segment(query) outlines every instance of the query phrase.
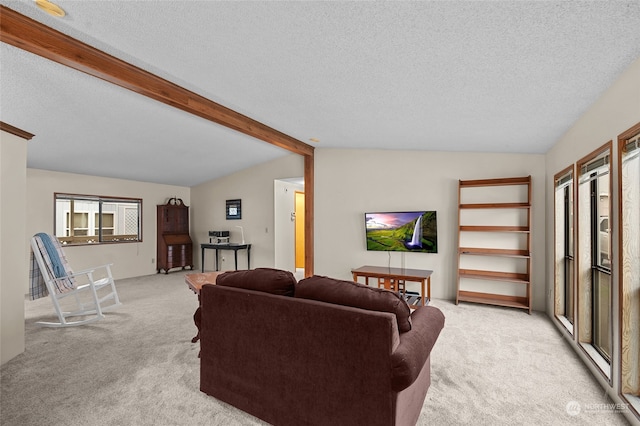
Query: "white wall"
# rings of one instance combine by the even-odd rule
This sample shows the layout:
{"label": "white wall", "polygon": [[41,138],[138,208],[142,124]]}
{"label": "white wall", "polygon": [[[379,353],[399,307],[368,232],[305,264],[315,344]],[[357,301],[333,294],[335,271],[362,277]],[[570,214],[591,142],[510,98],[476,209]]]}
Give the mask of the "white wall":
{"label": "white wall", "polygon": [[28,279],[28,266],[27,259],[24,254],[27,249],[27,242],[24,237],[25,226],[26,182],[27,140],[0,130],[0,364],[3,364],[24,351],[25,347],[24,302],[24,284]]}
{"label": "white wall", "polygon": [[[251,267],[275,267],[274,214],[274,180],[291,178],[304,175],[304,157],[291,154],[246,170],[193,187],[191,191],[192,209],[192,238],[194,242],[194,260],[200,269],[200,244],[209,241],[208,230],[231,231],[231,242],[241,242],[241,231],[235,226],[243,226],[246,242],[252,244],[251,253]],[[242,199],[242,218],[238,220],[227,220],[225,213],[226,200]],[[234,270],[233,252],[225,251],[220,254],[221,270]],[[207,250],[205,256],[205,270],[214,270],[214,250]],[[238,251],[238,269],[245,269],[247,264],[246,251]],[[226,261],[221,261],[224,255]]]}
{"label": "white wall", "polygon": [[[613,309],[614,352],[613,361],[613,387],[609,385],[574,341],[567,337],[587,366],[592,369],[595,377],[616,401],[620,401],[618,397],[620,358],[618,354],[620,346],[619,323],[619,307],[618,294],[619,260],[617,217],[619,217],[617,138],[622,133],[640,121],[640,57],[629,68],[625,70],[609,89],[587,110],[573,126],[546,155],[546,164],[547,170],[545,184],[547,188],[547,208],[546,215],[548,223],[546,238],[547,256],[546,278],[551,290],[554,282],[554,258],[553,219],[554,215],[553,198],[553,179],[555,174],[587,155],[610,140],[614,142],[612,150],[612,166],[611,175],[613,183],[612,202],[612,243]],[[553,317],[553,296],[551,292],[547,299],[547,310],[549,315]],[[628,411],[627,416],[633,424],[640,424]],[[557,327],[564,329],[556,322]]]}
{"label": "white wall", "polygon": [[[315,273],[351,280],[351,269],[365,264],[413,268],[433,270],[432,281],[432,298],[455,299],[456,286],[457,214],[457,180],[525,176],[532,175],[532,260],[533,268],[532,279],[533,309],[545,310],[545,244],[545,208],[544,185],[545,167],[543,155],[485,154],[449,152],[323,149],[318,148],[315,157]],[[365,242],[364,213],[374,211],[437,210],[438,230],[438,254],[371,252],[366,250]]]}
{"label": "white wall", "polygon": [[27,223],[25,240],[28,241],[36,232],[53,232],[54,208],[54,192],[122,197],[142,198],[143,224],[143,241],[135,243],[71,246],[65,247],[65,253],[72,268],[78,270],[113,262],[112,271],[116,279],[132,277],[152,274],[156,272],[156,225],[157,205],[166,203],[168,199],[175,196],[182,199],[186,205],[190,205],[190,188],[84,175],[48,171],[36,169],[27,169],[27,206],[26,213]]}

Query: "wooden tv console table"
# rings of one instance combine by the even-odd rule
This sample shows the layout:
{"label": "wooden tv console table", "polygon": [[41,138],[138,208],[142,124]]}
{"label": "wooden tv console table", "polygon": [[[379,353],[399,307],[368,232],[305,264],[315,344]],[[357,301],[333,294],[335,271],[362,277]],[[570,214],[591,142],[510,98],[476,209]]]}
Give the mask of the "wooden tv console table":
{"label": "wooden tv console table", "polygon": [[[364,277],[366,285],[369,285],[369,278],[378,278],[378,287],[383,287],[390,290],[399,291],[403,292],[408,298],[408,304],[413,308],[427,305],[431,299],[430,292],[431,283],[430,278],[433,271],[427,270],[399,268],[371,266],[366,265],[356,269],[352,269],[353,279],[356,283],[359,277]],[[412,297],[405,293],[405,281],[414,282],[419,282],[421,285],[421,293],[416,297]],[[425,297],[425,281],[427,289]]]}

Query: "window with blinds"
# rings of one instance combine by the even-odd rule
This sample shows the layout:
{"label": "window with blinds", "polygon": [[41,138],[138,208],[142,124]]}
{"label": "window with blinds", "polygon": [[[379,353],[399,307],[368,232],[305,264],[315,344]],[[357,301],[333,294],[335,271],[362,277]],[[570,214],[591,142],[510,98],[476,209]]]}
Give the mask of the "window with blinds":
{"label": "window with blinds", "polygon": [[620,370],[620,396],[629,403],[629,407],[640,417],[640,342],[638,338],[640,334],[640,261],[640,194],[640,122],[618,137],[619,157],[619,173],[620,193],[619,200],[620,212],[619,216],[620,260],[619,266],[620,284],[619,318],[621,331],[620,342],[621,363]]}
{"label": "window with blinds", "polygon": [[612,286],[611,264],[612,260],[611,241],[611,181],[610,177],[611,163],[611,141],[578,162],[577,227],[578,252],[577,269],[577,303],[579,315],[578,324],[578,341],[586,348],[589,355],[608,378],[611,379],[611,363],[613,355]]}
{"label": "window with blinds", "polygon": [[554,304],[555,316],[566,329],[572,334],[574,333],[575,295],[575,261],[574,248],[575,244],[574,221],[574,167],[572,165],[554,176],[555,186],[555,193],[554,204],[555,218],[554,222],[555,230],[555,287]]}

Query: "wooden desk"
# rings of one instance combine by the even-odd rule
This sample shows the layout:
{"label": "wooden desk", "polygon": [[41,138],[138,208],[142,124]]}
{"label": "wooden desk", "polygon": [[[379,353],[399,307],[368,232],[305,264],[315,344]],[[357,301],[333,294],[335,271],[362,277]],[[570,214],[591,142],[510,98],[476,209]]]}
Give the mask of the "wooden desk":
{"label": "wooden desk", "polygon": [[[429,270],[398,268],[371,266],[363,266],[356,269],[352,269],[353,279],[356,283],[359,277],[364,277],[367,285],[369,285],[369,278],[378,278],[378,287],[384,286],[384,288],[391,290],[405,292],[405,281],[414,282],[419,282],[421,285],[421,291],[416,304],[413,300],[408,304],[413,307],[425,306],[430,300],[430,287],[431,285],[430,278],[433,271]],[[425,281],[427,287],[426,298],[425,295]]]}
{"label": "wooden desk", "polygon": [[204,269],[205,249],[215,249],[215,268],[217,272],[219,270],[218,255],[219,250],[234,250],[235,270],[237,270],[237,254],[238,250],[247,250],[247,269],[250,269],[250,254],[251,244],[220,243],[202,243],[201,246],[201,270],[204,274]]}

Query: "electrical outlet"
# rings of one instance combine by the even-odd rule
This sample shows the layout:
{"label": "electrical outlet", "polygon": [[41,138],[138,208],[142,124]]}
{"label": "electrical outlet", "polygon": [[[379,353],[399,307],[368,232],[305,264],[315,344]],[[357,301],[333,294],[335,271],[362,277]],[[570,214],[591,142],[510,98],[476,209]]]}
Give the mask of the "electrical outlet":
{"label": "electrical outlet", "polygon": [[222,262],[225,262],[225,258],[223,255],[222,260]]}
{"label": "electrical outlet", "polygon": [[153,264],[155,263],[155,259],[153,257],[151,260],[152,265]]}

